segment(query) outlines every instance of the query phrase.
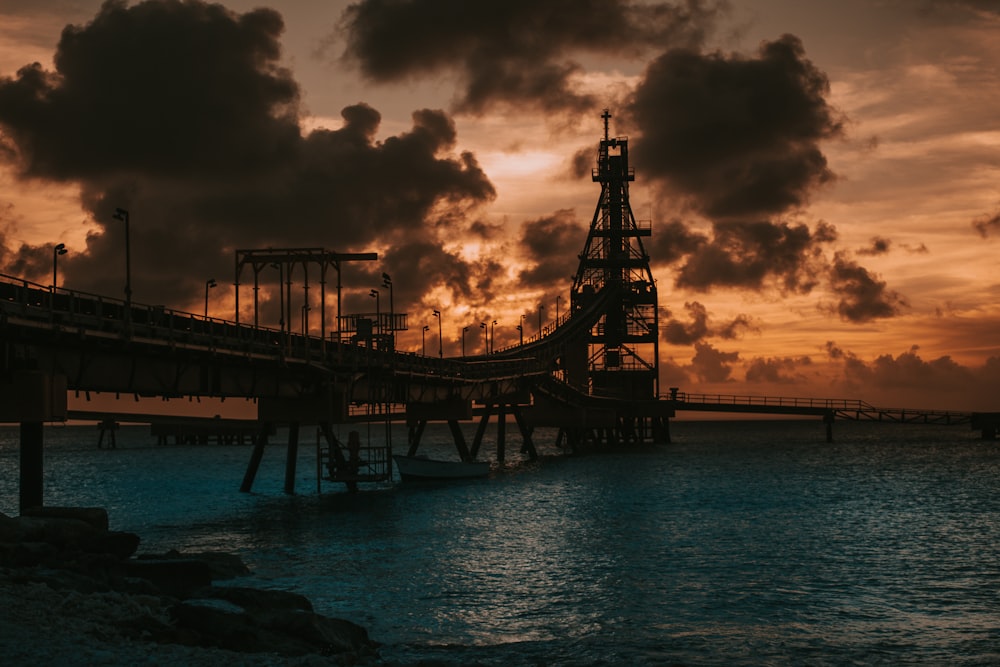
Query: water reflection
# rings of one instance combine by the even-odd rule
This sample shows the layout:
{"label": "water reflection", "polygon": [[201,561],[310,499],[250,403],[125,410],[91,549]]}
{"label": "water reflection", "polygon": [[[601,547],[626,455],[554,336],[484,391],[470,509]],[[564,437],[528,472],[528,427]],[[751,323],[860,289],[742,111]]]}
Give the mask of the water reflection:
{"label": "water reflection", "polygon": [[[91,443],[47,443],[46,493],[51,502],[108,506],[114,527],[141,533],[144,549],[218,549],[237,552],[253,567],[252,584],[295,590],[312,598],[319,611],[365,624],[390,659],[509,665],[512,654],[526,664],[661,664],[675,662],[742,664],[950,663],[988,663],[1000,653],[995,627],[1000,610],[995,594],[1000,582],[1000,454],[996,443],[984,443],[953,429],[838,424],[837,443],[826,445],[820,425],[674,425],[675,444],[646,453],[568,458],[456,484],[400,485],[316,496],[309,447],[301,450],[299,496],[283,495],[284,447],[268,448],[252,495],[236,493],[250,452],[246,447],[148,447],[121,433],[119,451],[97,451]],[[0,446],[0,502],[16,505],[16,447]],[[427,434],[429,453],[448,450],[447,431]]]}

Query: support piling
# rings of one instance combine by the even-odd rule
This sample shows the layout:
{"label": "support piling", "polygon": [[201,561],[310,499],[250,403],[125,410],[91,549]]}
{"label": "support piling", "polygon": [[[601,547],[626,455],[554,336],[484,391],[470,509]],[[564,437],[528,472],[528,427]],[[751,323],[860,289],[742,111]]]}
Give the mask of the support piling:
{"label": "support piling", "polygon": [[33,507],[41,507],[43,503],[43,422],[20,422],[20,510],[22,514],[27,510]]}

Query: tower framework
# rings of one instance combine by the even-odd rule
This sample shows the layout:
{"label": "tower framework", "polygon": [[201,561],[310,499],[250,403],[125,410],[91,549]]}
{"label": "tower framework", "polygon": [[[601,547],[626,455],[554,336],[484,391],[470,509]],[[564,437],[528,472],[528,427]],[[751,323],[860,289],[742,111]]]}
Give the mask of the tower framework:
{"label": "tower framework", "polygon": [[651,236],[650,221],[637,222],[629,202],[629,183],[635,180],[634,169],[629,166],[628,138],[609,136],[610,113],[604,109],[604,136],[599,145],[596,168],[592,170],[592,180],[601,184],[601,192],[572,287],[571,300],[573,308],[583,308],[596,293],[605,288],[615,289],[619,297],[610,300],[605,313],[589,332],[586,351],[581,347],[575,360],[567,365],[567,380],[578,388],[594,395],[630,400],[654,399],[659,395],[658,302],[657,291],[642,238]]}

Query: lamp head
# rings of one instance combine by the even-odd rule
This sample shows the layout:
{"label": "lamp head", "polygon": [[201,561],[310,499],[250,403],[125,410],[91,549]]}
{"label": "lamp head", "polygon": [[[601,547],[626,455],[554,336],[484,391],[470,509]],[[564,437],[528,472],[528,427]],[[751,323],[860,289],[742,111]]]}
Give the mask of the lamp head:
{"label": "lamp head", "polygon": [[214,278],[206,281],[206,286],[210,288],[213,288],[217,286],[217,282]]}
{"label": "lamp head", "polygon": [[113,218],[118,220],[127,221],[129,216],[128,211],[122,208],[116,208],[114,213]]}

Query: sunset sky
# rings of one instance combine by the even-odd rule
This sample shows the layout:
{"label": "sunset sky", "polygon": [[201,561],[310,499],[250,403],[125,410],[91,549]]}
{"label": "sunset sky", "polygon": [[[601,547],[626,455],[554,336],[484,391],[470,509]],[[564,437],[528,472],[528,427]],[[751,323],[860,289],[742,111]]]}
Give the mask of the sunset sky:
{"label": "sunset sky", "polygon": [[601,188],[589,178],[602,132],[601,110],[611,109],[611,133],[628,137],[636,176],[630,196],[635,217],[653,222],[648,250],[660,296],[662,385],[707,392],[858,398],[883,407],[1000,410],[1000,2],[993,0],[745,0],[718,1],[504,0],[225,1],[3,0],[0,11],[0,272],[50,284],[53,244],[65,243],[70,252],[59,260],[60,285],[122,298],[124,229],[111,215],[117,206],[130,210],[134,301],[201,312],[206,278],[219,279],[210,301],[211,314],[232,320],[235,248],[321,247],[342,252],[378,252],[379,262],[349,265],[345,311],[375,310],[367,292],[392,274],[396,310],[410,313],[400,348],[420,351],[420,329],[442,310],[446,354],[457,355],[463,325],[470,351],[482,351],[479,322],[497,320],[497,346],[516,341],[520,314],[534,335],[540,304],[550,320],[559,294],[564,304]]}

